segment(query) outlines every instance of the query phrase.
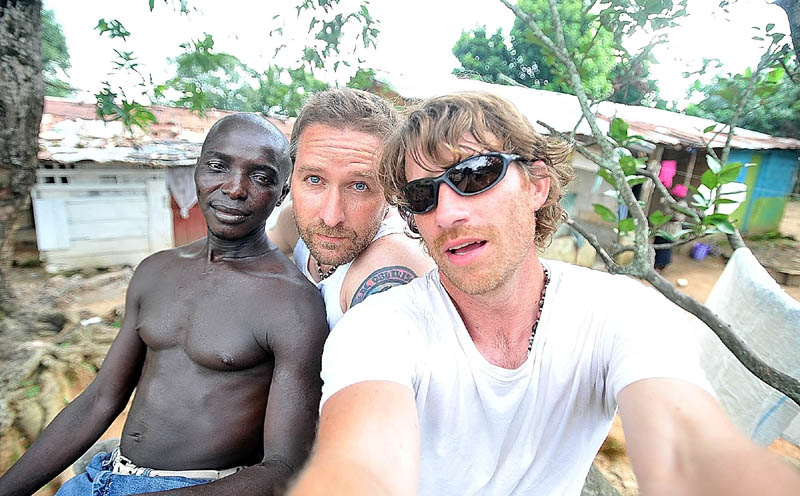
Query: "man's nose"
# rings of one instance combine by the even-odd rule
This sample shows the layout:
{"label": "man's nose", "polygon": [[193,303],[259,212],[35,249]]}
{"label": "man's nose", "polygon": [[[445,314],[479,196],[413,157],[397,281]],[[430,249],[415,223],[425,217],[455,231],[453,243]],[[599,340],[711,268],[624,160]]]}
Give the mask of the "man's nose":
{"label": "man's nose", "polygon": [[328,227],[334,227],[345,221],[344,208],[344,202],[340,191],[336,188],[328,188],[328,190],[323,197],[323,204],[320,210],[320,218]]}
{"label": "man's nose", "polygon": [[469,214],[468,203],[471,198],[460,196],[446,184],[443,183],[439,185],[438,199],[438,203],[433,212],[434,213],[437,226],[441,228],[449,228],[465,222],[469,219]]}
{"label": "man's nose", "polygon": [[246,177],[244,174],[236,172],[232,172],[229,177],[227,182],[222,186],[222,192],[231,198],[231,199],[242,200],[247,198]]}

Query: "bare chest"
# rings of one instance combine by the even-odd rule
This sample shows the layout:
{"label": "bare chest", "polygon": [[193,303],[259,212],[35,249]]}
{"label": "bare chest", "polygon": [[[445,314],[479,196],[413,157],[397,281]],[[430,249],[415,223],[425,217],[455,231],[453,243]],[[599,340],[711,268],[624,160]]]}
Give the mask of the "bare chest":
{"label": "bare chest", "polygon": [[269,358],[269,352],[259,345],[272,330],[268,303],[271,297],[269,284],[261,279],[228,272],[221,274],[199,274],[195,271],[177,272],[167,274],[140,299],[137,323],[138,334],[150,350],[157,351],[172,349],[182,349],[191,360],[204,367],[219,370],[243,370],[259,365]]}

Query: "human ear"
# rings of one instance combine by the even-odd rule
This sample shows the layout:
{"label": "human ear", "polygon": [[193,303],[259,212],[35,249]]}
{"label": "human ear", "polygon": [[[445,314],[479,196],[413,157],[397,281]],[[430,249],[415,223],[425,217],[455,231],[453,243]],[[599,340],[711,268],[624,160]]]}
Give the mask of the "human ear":
{"label": "human ear", "polygon": [[532,176],[529,182],[529,191],[535,210],[538,210],[547,201],[549,194],[550,179],[549,175],[544,174],[540,174],[540,171],[546,171],[546,164],[542,161],[537,161],[532,164]]}
{"label": "human ear", "polygon": [[288,194],[289,192],[290,186],[288,180],[284,185],[282,189],[281,195],[277,203],[276,202],[276,207],[281,205],[284,200]]}

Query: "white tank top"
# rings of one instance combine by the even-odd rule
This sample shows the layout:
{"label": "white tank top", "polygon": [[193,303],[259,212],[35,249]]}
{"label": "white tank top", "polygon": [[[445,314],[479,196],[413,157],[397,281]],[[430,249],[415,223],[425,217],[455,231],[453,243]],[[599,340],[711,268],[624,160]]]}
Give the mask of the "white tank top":
{"label": "white tank top", "polygon": [[[315,282],[308,269],[310,251],[301,237],[293,250],[293,255],[295,263],[304,275],[320,289],[325,305],[329,329],[332,329],[343,315],[341,304],[341,290],[344,280],[352,262],[338,266],[334,272],[328,277],[319,282]],[[391,234],[403,233],[406,227],[406,223],[393,209],[381,224],[372,242]]]}

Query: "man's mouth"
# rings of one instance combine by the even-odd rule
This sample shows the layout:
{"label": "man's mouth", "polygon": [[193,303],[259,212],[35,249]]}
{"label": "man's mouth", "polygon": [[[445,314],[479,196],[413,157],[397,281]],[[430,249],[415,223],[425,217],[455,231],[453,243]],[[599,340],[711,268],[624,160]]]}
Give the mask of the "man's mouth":
{"label": "man's mouth", "polygon": [[250,212],[245,211],[219,203],[211,203],[210,206],[212,209],[216,218],[225,223],[237,223],[242,221],[250,215]]}
{"label": "man's mouth", "polygon": [[477,249],[478,249],[486,244],[486,240],[481,240],[479,241],[471,241],[459,243],[455,245],[448,248],[447,249],[448,252],[455,255],[465,255]]}
{"label": "man's mouth", "polygon": [[244,216],[249,215],[249,213],[232,207],[227,206],[223,204],[216,203],[212,203],[211,206],[214,209],[220,212],[231,215]]}

